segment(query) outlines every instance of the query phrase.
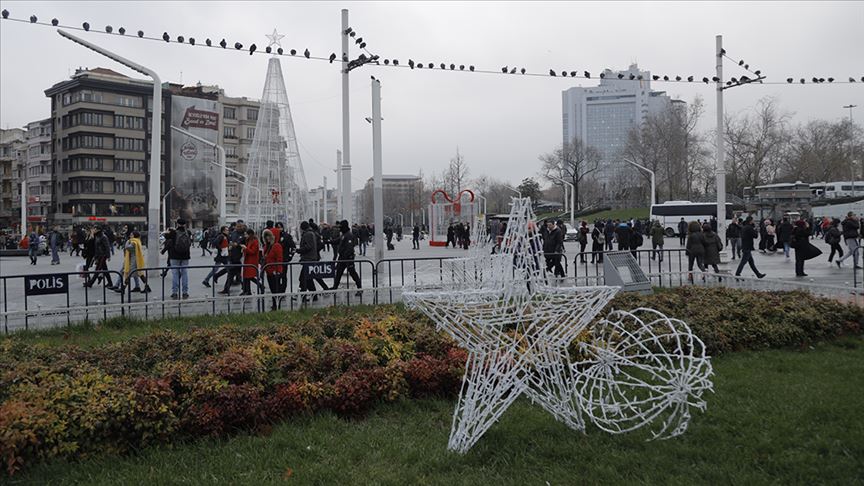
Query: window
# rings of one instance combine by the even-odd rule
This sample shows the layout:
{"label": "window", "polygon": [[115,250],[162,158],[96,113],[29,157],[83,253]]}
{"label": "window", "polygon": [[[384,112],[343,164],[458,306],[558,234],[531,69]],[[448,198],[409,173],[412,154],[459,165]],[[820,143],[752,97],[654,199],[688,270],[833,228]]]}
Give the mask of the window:
{"label": "window", "polygon": [[118,95],[116,99],[116,104],[120,106],[140,108],[143,106],[142,99],[139,97],[137,97]]}
{"label": "window", "polygon": [[87,126],[104,126],[104,119],[102,113],[94,112],[79,112],[63,116],[62,118],[62,124],[63,128],[73,127],[82,125]]}
{"label": "window", "polygon": [[224,118],[229,119],[236,119],[235,110],[235,108],[231,107],[224,107],[223,112]]}
{"label": "window", "polygon": [[80,134],[64,138],[62,144],[64,150],[72,150],[80,148],[97,148],[99,149],[104,148],[104,138],[96,135]]}
{"label": "window", "polygon": [[114,139],[114,149],[117,150],[129,151],[142,152],[144,151],[144,140],[142,139],[128,138],[122,137],[118,137]]}
{"label": "window", "polygon": [[63,159],[62,164],[63,172],[86,171],[102,171],[104,167],[104,159],[96,157],[73,157],[68,159]]}
{"label": "window", "polygon": [[237,198],[238,196],[238,188],[236,184],[226,184],[226,193],[227,197],[232,198]]}
{"label": "window", "polygon": [[130,181],[114,181],[114,193],[119,194],[144,194],[144,182]]}
{"label": "window", "polygon": [[75,179],[63,182],[63,194],[101,194],[106,185],[102,182],[110,182],[97,179]]}
{"label": "window", "polygon": [[235,133],[235,127],[224,126],[224,130],[224,134],[223,132],[225,138],[236,138]]}
{"label": "window", "polygon": [[247,108],[246,112],[247,114],[247,120],[254,121],[258,120],[258,116],[259,110],[257,109]]}
{"label": "window", "polygon": [[229,145],[224,147],[226,155],[232,157],[236,157],[236,151],[237,147],[232,145]]}
{"label": "window", "polygon": [[142,130],[144,126],[144,118],[142,117],[127,116],[121,115],[114,115],[114,128],[120,128]]}
{"label": "window", "polygon": [[114,172],[129,172],[144,173],[144,160],[132,159],[114,159]]}
{"label": "window", "polygon": [[255,133],[255,128],[250,127],[248,128],[247,129],[247,138],[250,139],[254,139]]}

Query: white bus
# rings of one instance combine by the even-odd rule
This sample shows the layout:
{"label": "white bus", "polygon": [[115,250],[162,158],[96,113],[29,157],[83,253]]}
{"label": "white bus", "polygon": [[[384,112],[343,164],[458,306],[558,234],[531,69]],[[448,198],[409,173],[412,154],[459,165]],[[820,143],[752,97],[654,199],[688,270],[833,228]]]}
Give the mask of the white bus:
{"label": "white bus", "polygon": [[[668,201],[662,204],[656,204],[651,206],[651,219],[659,221],[663,228],[666,235],[670,237],[675,236],[678,232],[678,225],[682,217],[687,223],[698,220],[702,222],[710,221],[711,217],[716,217],[717,211],[717,203],[695,203],[688,201]],[[727,226],[733,217],[733,205],[730,203],[726,203],[726,213],[725,217]]]}

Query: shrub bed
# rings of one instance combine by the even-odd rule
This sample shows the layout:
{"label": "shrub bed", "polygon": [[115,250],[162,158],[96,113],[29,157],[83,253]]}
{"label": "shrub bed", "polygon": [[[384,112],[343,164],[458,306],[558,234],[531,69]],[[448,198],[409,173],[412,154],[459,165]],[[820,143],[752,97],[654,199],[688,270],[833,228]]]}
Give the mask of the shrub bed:
{"label": "shrub bed", "polygon": [[[342,308],[324,310],[310,319],[292,322],[288,313],[283,324],[260,327],[225,326],[196,328],[183,332],[164,331],[92,348],[30,344],[25,337],[0,339],[0,456],[6,473],[12,474],[31,462],[57,457],[78,458],[99,452],[123,453],[151,445],[204,436],[222,436],[240,430],[266,430],[271,424],[297,414],[328,410],[349,418],[361,415],[377,402],[424,396],[454,396],[460,387],[466,354],[420,315],[395,306],[382,306],[368,312]],[[720,289],[680,288],[645,296],[621,294],[610,304],[609,309],[631,309],[643,305],[687,321],[712,355],[740,349],[795,346],[844,334],[860,334],[864,320],[864,309],[793,292],[765,293]]]}

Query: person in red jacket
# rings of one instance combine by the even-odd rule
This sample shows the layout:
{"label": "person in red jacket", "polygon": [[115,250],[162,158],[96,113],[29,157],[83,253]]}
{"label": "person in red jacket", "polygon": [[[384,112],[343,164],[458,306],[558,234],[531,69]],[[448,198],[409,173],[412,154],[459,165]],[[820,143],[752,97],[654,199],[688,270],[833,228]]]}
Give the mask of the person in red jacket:
{"label": "person in red jacket", "polygon": [[245,244],[241,245],[243,255],[242,282],[242,286],[243,290],[241,295],[251,295],[251,283],[257,279],[258,273],[258,268],[260,264],[260,246],[255,231],[251,229],[247,229],[246,234],[246,239]]}
{"label": "person in red jacket", "polygon": [[[282,246],[275,238],[274,233],[270,230],[264,230],[263,234],[264,244],[264,248],[263,252],[264,258],[264,269],[271,294],[280,294],[284,292],[281,284],[282,280],[282,275],[284,271]],[[271,310],[277,310],[277,297],[273,297],[272,300]],[[278,301],[281,305],[282,297],[279,297]]]}

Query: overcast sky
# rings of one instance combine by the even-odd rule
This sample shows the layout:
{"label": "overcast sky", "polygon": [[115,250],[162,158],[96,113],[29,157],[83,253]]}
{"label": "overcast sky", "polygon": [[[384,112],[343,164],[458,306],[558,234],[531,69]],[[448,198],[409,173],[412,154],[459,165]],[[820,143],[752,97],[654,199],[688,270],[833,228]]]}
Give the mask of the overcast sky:
{"label": "overcast sky", "polygon": [[[470,65],[496,70],[507,64],[543,73],[552,68],[599,73],[604,68],[625,69],[632,61],[655,74],[713,76],[715,35],[722,34],[727,52],[761,70],[772,82],[797,77],[864,77],[864,2],[639,2],[635,3],[495,2],[314,2],[0,2],[16,18],[52,19],[77,26],[87,20],[95,31],[110,25],[161,37],[162,32],[203,40],[207,37],[266,47],[265,35],[275,28],[286,35],[282,47],[324,56],[340,51],[340,9],[350,8],[350,24],[381,58]],[[490,75],[366,66],[351,73],[351,152],[355,188],[371,176],[371,127],[363,118],[371,114],[370,74],[382,80],[384,173],[442,172],[458,147],[474,176],[486,174],[516,183],[525,177],[537,176],[539,156],[561,144],[561,91],[573,86],[596,86],[597,80]],[[50,104],[42,91],[72,74],[77,67],[107,67],[130,76],[132,72],[57,35],[51,27],[0,21],[0,127],[16,127],[50,115]],[[324,175],[334,187],[335,151],[341,147],[341,82],[338,64],[299,59],[283,58],[282,65],[309,187],[319,186]],[[268,56],[201,48],[89,33],[78,34],[157,71],[165,82],[218,84],[231,96],[261,97]],[[864,121],[864,83],[841,85],[751,85],[726,91],[726,113],[748,111],[760,97],[775,96],[783,109],[793,113],[796,122],[819,118],[836,120],[849,114],[842,105],[859,104],[855,117]],[[715,90],[703,84],[652,83],[652,87],[688,101],[701,94],[707,109],[700,127],[707,131],[714,125]],[[726,62],[726,78],[746,74]]]}

